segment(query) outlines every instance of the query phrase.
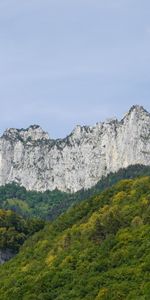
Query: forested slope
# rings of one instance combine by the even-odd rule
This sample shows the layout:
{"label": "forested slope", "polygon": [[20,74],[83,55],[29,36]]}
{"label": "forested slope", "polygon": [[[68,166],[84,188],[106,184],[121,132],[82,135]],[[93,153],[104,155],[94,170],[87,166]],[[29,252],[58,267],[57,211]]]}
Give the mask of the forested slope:
{"label": "forested slope", "polygon": [[150,299],[150,188],[150,177],[140,177],[142,178],[131,180],[124,180],[100,194],[85,201],[68,210],[68,212],[61,216],[52,223],[48,225],[41,231],[30,238],[26,241],[18,255],[0,268],[0,299],[5,300],[68,300],[116,300],[129,299],[133,300],[142,299]]}

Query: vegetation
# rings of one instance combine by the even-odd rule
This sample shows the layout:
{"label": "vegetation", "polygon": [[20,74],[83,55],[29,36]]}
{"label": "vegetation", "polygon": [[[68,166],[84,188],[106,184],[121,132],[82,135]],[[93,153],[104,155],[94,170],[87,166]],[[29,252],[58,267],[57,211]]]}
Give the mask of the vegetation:
{"label": "vegetation", "polygon": [[51,191],[47,191],[43,193],[39,192],[32,191],[28,191],[23,187],[21,187],[14,183],[4,186],[0,187],[0,208],[5,209],[10,209],[20,214],[25,217],[37,217],[45,219],[50,220],[54,219],[62,213],[63,213],[70,207],[80,201],[88,198],[99,193],[105,189],[110,187],[121,179],[125,179],[134,178],[138,176],[149,175],[150,177],[150,167],[146,166],[138,165],[134,165],[136,166],[131,166],[126,169],[120,169],[117,173],[113,173],[109,174],[106,178],[102,178],[93,188],[86,190],[82,190],[74,194],[70,194],[58,191],[59,190]]}
{"label": "vegetation", "polygon": [[43,230],[30,237],[23,245],[18,255],[0,268],[0,299],[5,300],[74,300],[139,300],[150,300],[150,186],[150,176],[134,179],[130,179],[118,182],[116,185],[108,189],[100,194],[78,204],[71,208],[64,214],[51,223],[46,225]]}
{"label": "vegetation", "polygon": [[40,230],[44,227],[44,222],[40,220],[36,219],[29,220],[29,219],[25,220],[24,218],[9,210],[7,211],[0,209],[0,250],[4,250],[8,249],[12,251],[13,253],[17,253],[20,247],[29,236],[36,232]]}

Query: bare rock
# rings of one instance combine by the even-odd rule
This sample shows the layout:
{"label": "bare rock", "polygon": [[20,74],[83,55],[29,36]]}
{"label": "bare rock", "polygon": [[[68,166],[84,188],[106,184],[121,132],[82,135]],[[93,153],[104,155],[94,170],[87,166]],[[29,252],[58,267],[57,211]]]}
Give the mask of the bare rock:
{"label": "bare rock", "polygon": [[142,106],[133,106],[121,121],[114,119],[110,119],[103,123],[98,123],[94,126],[77,126],[70,135],[63,139],[52,140],[39,126],[33,125],[26,129],[10,129],[6,130],[0,140],[0,186],[14,181],[24,186],[29,190],[34,190],[41,191],[58,189],[63,191],[74,192],[84,188],[89,188],[96,184],[101,178],[111,172],[117,171],[121,168],[136,164],[150,165],[150,115]]}

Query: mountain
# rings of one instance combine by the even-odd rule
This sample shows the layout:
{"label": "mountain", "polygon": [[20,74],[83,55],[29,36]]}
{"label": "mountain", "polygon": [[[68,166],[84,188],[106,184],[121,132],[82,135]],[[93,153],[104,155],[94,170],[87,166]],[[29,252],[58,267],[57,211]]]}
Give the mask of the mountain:
{"label": "mountain", "polygon": [[116,185],[96,196],[73,207],[66,213],[53,222],[45,226],[44,229],[34,235],[25,242],[17,256],[5,264],[0,269],[0,299],[5,300],[71,300],[125,300],[150,299],[150,281],[149,277],[150,265],[150,177],[142,177],[137,179],[120,181]]}
{"label": "mountain", "polygon": [[120,169],[117,173],[111,173],[105,177],[104,177],[93,187],[89,189],[85,190],[81,190],[75,193],[67,193],[56,190],[52,191],[39,192],[35,191],[28,191],[23,187],[15,183],[7,184],[4,186],[0,186],[0,208],[7,210],[12,210],[26,218],[31,217],[29,218],[36,217],[47,220],[54,220],[58,216],[66,211],[70,207],[77,203],[101,192],[110,187],[122,179],[128,179],[135,178],[141,176],[150,176],[150,166],[137,165],[133,165],[124,169]]}
{"label": "mountain", "polygon": [[4,185],[7,183],[16,182],[29,190],[43,191],[56,189],[67,192],[75,192],[82,189],[86,189],[93,186],[104,176],[112,172],[116,172],[121,168],[125,168],[130,165],[137,164],[150,165],[150,115],[142,106],[133,106],[121,121],[116,120],[109,120],[103,123],[98,123],[94,126],[77,126],[70,135],[63,139],[54,140],[49,138],[48,134],[43,131],[39,126],[33,125],[26,129],[7,129],[0,139],[0,185]]}

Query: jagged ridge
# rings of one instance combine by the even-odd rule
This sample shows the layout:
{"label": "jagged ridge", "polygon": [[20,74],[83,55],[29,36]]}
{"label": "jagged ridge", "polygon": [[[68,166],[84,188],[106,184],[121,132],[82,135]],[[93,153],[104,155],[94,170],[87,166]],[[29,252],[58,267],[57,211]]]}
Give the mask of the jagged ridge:
{"label": "jagged ridge", "polygon": [[112,172],[117,172],[120,168],[135,164],[150,165],[150,114],[141,106],[136,105],[131,108],[121,121],[115,120],[110,120],[102,123],[98,123],[94,126],[77,126],[70,135],[63,139],[54,140],[49,138],[49,135],[43,131],[41,127],[37,125],[33,125],[26,129],[10,129],[6,130],[0,140],[0,186],[14,181],[24,186],[29,190],[34,190],[41,191],[58,189],[62,191],[71,192],[75,192],[83,188],[86,189],[95,185],[102,177]]}

